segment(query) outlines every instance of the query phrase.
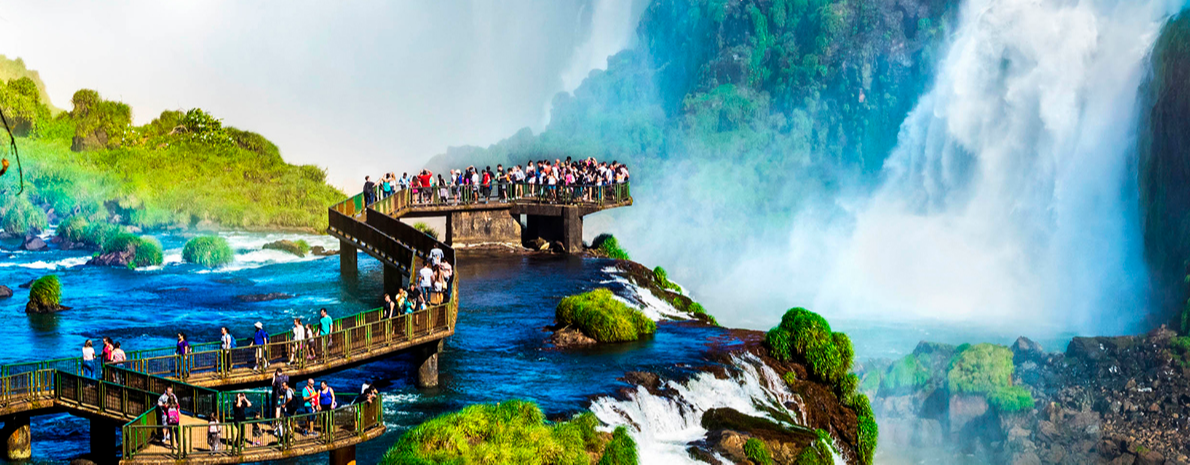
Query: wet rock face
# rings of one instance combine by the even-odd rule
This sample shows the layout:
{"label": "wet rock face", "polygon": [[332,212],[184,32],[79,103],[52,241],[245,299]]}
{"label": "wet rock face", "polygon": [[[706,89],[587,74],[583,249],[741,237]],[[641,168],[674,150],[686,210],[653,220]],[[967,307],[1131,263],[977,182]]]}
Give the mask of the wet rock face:
{"label": "wet rock face", "polygon": [[71,309],[71,307],[53,304],[40,305],[32,301],[31,301],[26,304],[25,312],[32,314],[48,314]]}
{"label": "wet rock face", "polygon": [[586,347],[598,344],[596,340],[583,334],[580,330],[568,326],[558,329],[545,341],[559,348]]}
{"label": "wet rock face", "polygon": [[111,266],[126,267],[135,260],[135,249],[131,247],[124,250],[115,251],[103,254],[93,258],[87,262],[87,265],[98,266]]}
{"label": "wet rock face", "polygon": [[0,298],[10,298],[13,296],[13,292],[9,287],[2,285],[0,285]]}
{"label": "wet rock face", "polygon": [[310,249],[310,253],[315,256],[332,256],[337,254],[340,252],[337,250],[329,250],[321,246],[312,246]]}
{"label": "wet rock face", "polygon": [[28,236],[24,241],[21,248],[28,251],[39,251],[43,250],[47,248],[46,242],[37,236]]}

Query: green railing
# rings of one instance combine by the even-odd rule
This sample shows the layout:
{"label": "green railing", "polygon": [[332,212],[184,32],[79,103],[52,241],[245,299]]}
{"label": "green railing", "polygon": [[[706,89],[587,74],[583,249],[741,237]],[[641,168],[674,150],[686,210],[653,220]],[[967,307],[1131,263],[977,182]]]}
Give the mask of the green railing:
{"label": "green railing", "polygon": [[[547,204],[603,206],[620,204],[631,199],[630,183],[597,186],[579,185],[545,185],[522,183],[508,183],[504,185],[504,196],[500,196],[500,184],[491,185],[491,192],[485,195],[481,187],[470,185],[448,187],[446,197],[442,196],[440,187],[398,190],[387,196],[378,188],[373,203],[367,206],[385,214],[394,215],[406,209],[491,203],[543,203]],[[361,193],[331,208],[347,216],[357,216],[365,212],[364,197]]]}

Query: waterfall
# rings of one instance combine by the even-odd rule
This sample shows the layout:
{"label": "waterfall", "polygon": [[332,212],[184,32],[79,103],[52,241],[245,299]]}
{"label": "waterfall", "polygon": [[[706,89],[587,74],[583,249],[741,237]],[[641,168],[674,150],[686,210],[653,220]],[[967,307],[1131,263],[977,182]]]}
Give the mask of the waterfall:
{"label": "waterfall", "polygon": [[814,300],[818,308],[837,313],[880,314],[923,318],[1054,326],[1064,330],[1121,332],[1141,317],[1146,304],[1147,273],[1142,260],[1134,160],[1139,82],[1146,71],[1146,58],[1164,21],[1185,3],[1166,0],[968,0],[964,5],[949,49],[939,66],[933,87],[902,124],[898,146],[885,163],[882,183],[875,193],[852,208],[847,237],[838,248]]}
{"label": "waterfall", "polygon": [[[700,425],[704,413],[714,408],[730,408],[751,416],[767,418],[781,423],[768,413],[767,409],[786,414],[805,427],[804,408],[799,396],[791,392],[779,375],[753,354],[733,355],[727,379],[717,379],[713,374],[702,372],[685,382],[663,381],[663,395],[656,395],[641,387],[630,393],[624,401],[605,396],[594,400],[590,409],[601,421],[613,427],[622,425],[627,427],[637,444],[641,463],[650,464],[695,462],[686,451],[688,443],[702,439],[708,431]],[[792,410],[786,407],[788,402],[800,407]]]}

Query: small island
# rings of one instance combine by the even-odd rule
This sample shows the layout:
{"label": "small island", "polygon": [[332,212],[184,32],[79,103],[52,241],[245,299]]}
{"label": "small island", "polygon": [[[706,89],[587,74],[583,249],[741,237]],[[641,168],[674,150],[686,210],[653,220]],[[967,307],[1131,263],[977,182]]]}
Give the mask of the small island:
{"label": "small island", "polygon": [[556,346],[563,347],[589,345],[600,343],[628,342],[635,341],[652,334],[656,332],[656,323],[637,310],[616,299],[610,290],[601,288],[565,298],[556,307],[556,318],[559,328],[551,340]]}

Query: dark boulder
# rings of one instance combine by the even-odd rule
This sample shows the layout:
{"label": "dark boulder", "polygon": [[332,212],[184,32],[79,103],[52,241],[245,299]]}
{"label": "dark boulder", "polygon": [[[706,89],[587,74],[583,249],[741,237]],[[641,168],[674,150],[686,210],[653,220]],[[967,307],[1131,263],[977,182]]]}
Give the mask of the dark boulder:
{"label": "dark boulder", "polygon": [[559,329],[545,341],[551,344],[558,348],[583,347],[598,344],[596,340],[583,334],[580,330],[568,326]]}
{"label": "dark boulder", "polygon": [[86,265],[103,266],[113,266],[126,267],[135,260],[135,249],[131,246],[125,249],[102,254],[95,257],[88,261]]}
{"label": "dark boulder", "polygon": [[13,291],[9,288],[7,286],[1,285],[0,286],[0,298],[11,298],[13,295]]}
{"label": "dark boulder", "polygon": [[35,278],[17,286],[20,288],[27,289],[31,288],[32,284],[37,279]]}
{"label": "dark boulder", "polygon": [[239,295],[234,298],[242,302],[260,302],[293,298],[295,296],[285,293],[268,293],[264,294],[257,294]]}
{"label": "dark boulder", "polygon": [[24,241],[21,248],[28,251],[39,251],[43,250],[47,248],[46,242],[37,236],[28,236]]}
{"label": "dark boulder", "polygon": [[310,249],[310,253],[315,256],[332,256],[337,254],[340,252],[337,250],[329,250],[321,246],[312,246]]}
{"label": "dark boulder", "polygon": [[26,304],[25,312],[32,314],[47,314],[72,309],[70,307],[54,304],[50,304],[40,305],[32,301],[31,301]]}
{"label": "dark boulder", "polygon": [[1046,355],[1041,345],[1025,337],[1021,336],[1012,344],[1011,349],[1013,353],[1013,362],[1018,365],[1030,361],[1037,363],[1044,359]]}

